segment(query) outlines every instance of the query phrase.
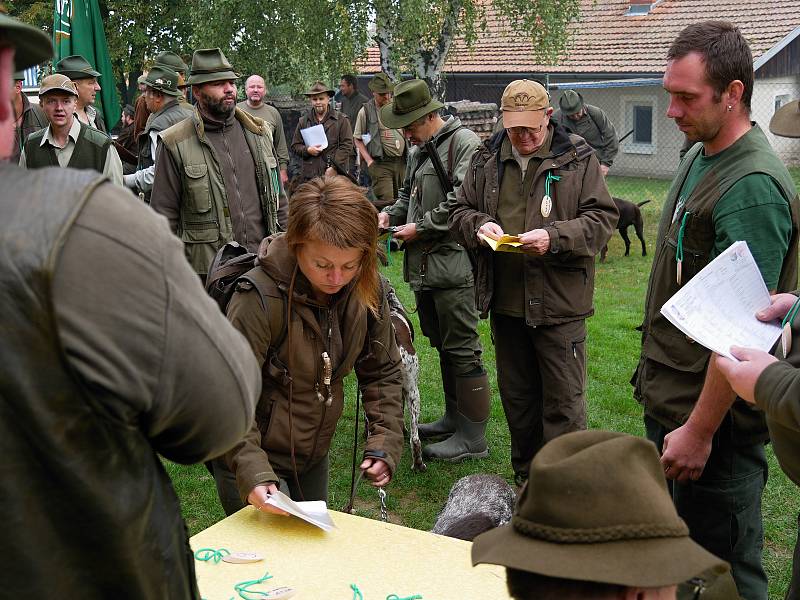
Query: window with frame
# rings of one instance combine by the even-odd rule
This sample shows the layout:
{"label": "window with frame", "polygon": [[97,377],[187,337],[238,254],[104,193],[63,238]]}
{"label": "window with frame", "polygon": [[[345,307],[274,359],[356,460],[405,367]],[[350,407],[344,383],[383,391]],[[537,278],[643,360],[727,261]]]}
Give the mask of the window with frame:
{"label": "window with frame", "polygon": [[655,125],[654,118],[655,110],[654,101],[647,99],[625,99],[624,104],[624,109],[626,128],[625,132],[618,132],[621,136],[630,132],[622,145],[622,150],[627,153],[636,154],[653,154],[655,150]]}

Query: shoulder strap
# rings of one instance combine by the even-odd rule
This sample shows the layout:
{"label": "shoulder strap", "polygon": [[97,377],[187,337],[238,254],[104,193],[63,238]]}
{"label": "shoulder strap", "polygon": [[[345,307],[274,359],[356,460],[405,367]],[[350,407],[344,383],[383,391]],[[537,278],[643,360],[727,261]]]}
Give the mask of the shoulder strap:
{"label": "shoulder strap", "polygon": [[270,347],[277,348],[281,346],[286,337],[288,328],[286,314],[288,306],[287,298],[277,287],[273,280],[264,273],[259,265],[241,276],[238,280],[246,280],[254,286],[260,297],[262,305],[266,313],[272,336]]}

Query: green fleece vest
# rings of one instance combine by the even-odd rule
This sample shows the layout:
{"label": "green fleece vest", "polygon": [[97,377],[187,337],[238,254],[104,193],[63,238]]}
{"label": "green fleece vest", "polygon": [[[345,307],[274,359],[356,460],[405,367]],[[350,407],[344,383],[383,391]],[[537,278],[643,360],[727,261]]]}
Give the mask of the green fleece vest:
{"label": "green fleece vest", "polygon": [[[697,184],[674,220],[673,215],[680,193],[694,160],[702,150],[702,144],[698,144],[686,155],[673,182],[664,205],[647,293],[643,329],[642,361],[646,358],[652,361],[646,368],[655,369],[661,379],[658,386],[636,380],[636,394],[644,403],[648,414],[673,424],[685,422],[701,389],[710,353],[706,348],[689,339],[662,316],[659,309],[679,288],[676,275],[676,255],[678,234],[686,214],[683,239],[682,283],[687,282],[709,263],[715,240],[713,213],[716,204],[734,184],[747,175],[761,173],[768,175],[777,183],[791,210],[792,236],[780,273],[778,291],[794,290],[797,282],[798,225],[800,212],[800,201],[791,177],[758,126],[754,127],[725,151],[716,163]],[[738,401],[732,410],[734,428],[743,443],[765,439],[766,431],[763,414]]]}
{"label": "green fleece vest", "polygon": [[368,132],[370,136],[370,141],[366,146],[369,153],[374,160],[380,160],[383,156],[383,145],[380,132],[379,121],[375,102],[374,99],[364,104],[364,107],[367,120]]}
{"label": "green fleece vest", "polygon": [[[67,167],[77,169],[92,169],[101,173],[103,172],[111,140],[108,136],[80,121],[80,133],[75,143],[75,147]],[[42,146],[41,143],[47,129],[43,129],[29,136],[25,144],[26,168],[33,169],[51,166],[60,167],[59,163],[53,148],[49,143]]]}
{"label": "green fleece vest", "polygon": [[[203,123],[196,109],[193,116],[178,123],[163,133],[161,138],[164,149],[169,152],[182,180],[182,196],[178,232],[185,245],[186,257],[197,273],[205,275],[217,251],[222,245],[233,240],[228,201],[219,161],[212,145],[205,137]],[[273,153],[272,137],[265,123],[236,107],[236,118],[242,126],[248,147],[254,159],[259,197],[267,235],[278,232],[277,215],[277,204],[280,191],[278,180],[277,160]]]}
{"label": "green fleece vest", "polygon": [[[193,562],[180,513],[180,507],[169,480],[144,431],[111,411],[108,406],[121,404],[103,385],[86,386],[70,368],[59,335],[52,284],[64,239],[89,198],[106,179],[97,173],[61,168],[31,171],[3,165],[0,169],[4,189],[0,203],[0,238],[5,239],[1,250],[5,264],[15,267],[0,270],[0,293],[4,299],[0,325],[0,360],[5,375],[0,379],[0,470],[0,511],[9,517],[3,525],[3,540],[28,560],[9,560],[0,569],[4,595],[17,598],[52,596],[52,574],[68,573],[57,582],[58,596],[88,600],[106,599],[113,588],[140,598],[197,598]],[[145,531],[153,544],[146,553],[136,547]],[[25,209],[20,211],[20,198],[25,199]]]}

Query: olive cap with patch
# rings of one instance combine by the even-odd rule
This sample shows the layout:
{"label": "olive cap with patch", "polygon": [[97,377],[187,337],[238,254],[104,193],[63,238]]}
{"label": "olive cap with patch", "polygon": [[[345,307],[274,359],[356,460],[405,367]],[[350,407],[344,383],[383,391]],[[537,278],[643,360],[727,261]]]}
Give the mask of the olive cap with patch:
{"label": "olive cap with patch", "polygon": [[503,124],[506,129],[514,127],[521,127],[538,128],[542,122],[550,105],[548,92],[542,85],[535,81],[523,79],[512,81],[505,89],[501,98],[501,107],[503,118]]}
{"label": "olive cap with patch", "polygon": [[562,112],[566,115],[572,115],[578,113],[582,109],[584,104],[582,96],[574,90],[569,89],[564,91],[559,100],[559,106]]}
{"label": "olive cap with patch", "polygon": [[418,119],[428,114],[444,107],[443,103],[433,98],[426,82],[420,79],[411,79],[400,83],[395,86],[393,100],[380,108],[380,117],[385,127],[392,129],[399,129],[409,125]]}
{"label": "olive cap with patch", "polygon": [[169,51],[163,51],[156,56],[154,65],[167,67],[179,74],[185,74],[188,70],[187,64],[182,60],[180,56],[173,52]]}
{"label": "olive cap with patch", "polygon": [[710,569],[717,570],[729,568],[727,564],[691,540],[687,525],[678,515],[669,493],[657,449],[653,443],[643,438],[615,432],[592,430],[565,434],[551,441],[540,450],[531,462],[528,480],[517,502],[511,523],[480,535],[473,541],[472,564],[489,563],[552,577],[646,588],[671,586],[688,580]]}
{"label": "olive cap with patch", "polygon": [[0,13],[0,41],[6,43],[15,48],[14,60],[15,64],[15,70],[22,70],[41,63],[52,57],[53,53],[52,43],[49,36],[39,29],[24,23],[5,14]]}

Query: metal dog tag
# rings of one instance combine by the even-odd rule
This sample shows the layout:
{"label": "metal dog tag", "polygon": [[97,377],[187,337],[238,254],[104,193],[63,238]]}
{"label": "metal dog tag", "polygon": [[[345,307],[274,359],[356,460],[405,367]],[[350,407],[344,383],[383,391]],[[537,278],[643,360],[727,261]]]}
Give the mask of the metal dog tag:
{"label": "metal dog tag", "polygon": [[259,554],[250,552],[236,552],[221,558],[225,562],[235,564],[243,564],[256,562],[264,560],[264,557]]}
{"label": "metal dog tag", "polygon": [[541,206],[541,213],[544,218],[546,218],[550,215],[552,208],[552,198],[548,195],[544,195],[542,199]]}

